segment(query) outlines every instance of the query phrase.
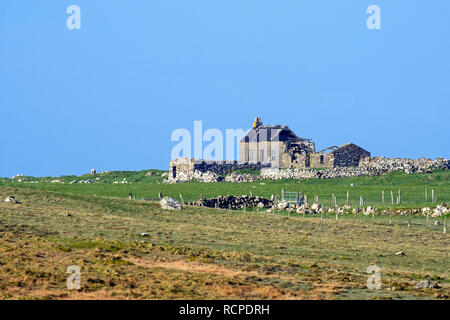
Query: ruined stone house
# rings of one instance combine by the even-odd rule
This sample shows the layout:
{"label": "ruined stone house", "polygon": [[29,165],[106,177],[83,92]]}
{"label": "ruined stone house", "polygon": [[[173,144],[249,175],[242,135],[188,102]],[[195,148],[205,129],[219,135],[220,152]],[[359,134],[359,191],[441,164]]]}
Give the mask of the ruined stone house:
{"label": "ruined stone house", "polygon": [[344,167],[355,167],[359,165],[361,159],[368,157],[370,157],[370,153],[362,148],[352,143],[348,143],[340,147],[334,146],[326,149],[322,151],[316,152],[309,155],[310,159],[310,168],[321,168]]}
{"label": "ruined stone house", "polygon": [[315,144],[311,139],[301,138],[297,136],[294,132],[284,125],[263,125],[260,118],[255,118],[252,129],[241,139],[239,147],[239,158],[240,162],[258,163],[270,163],[271,167],[288,168],[326,168],[339,167],[358,166],[359,162],[362,158],[369,157],[370,153],[352,143],[347,144],[340,147],[335,146],[318,152],[315,151]]}
{"label": "ruined stone house", "polygon": [[211,161],[200,159],[177,158],[170,161],[169,179],[190,180],[204,173],[227,174],[236,170],[247,169],[278,168],[326,168],[358,166],[362,158],[370,157],[370,153],[352,143],[346,144],[340,147],[335,146],[316,152],[314,143],[311,139],[301,138],[285,125],[263,125],[260,118],[255,118],[253,126],[241,140],[239,144],[239,161],[228,160],[224,161]]}
{"label": "ruined stone house", "polygon": [[253,163],[261,162],[262,163],[267,162],[271,163],[273,167],[290,167],[294,164],[301,163],[305,166],[308,166],[308,159],[307,155],[314,152],[315,148],[314,142],[309,139],[299,137],[285,125],[262,125],[260,118],[256,118],[252,128],[240,141],[239,150],[239,161]]}

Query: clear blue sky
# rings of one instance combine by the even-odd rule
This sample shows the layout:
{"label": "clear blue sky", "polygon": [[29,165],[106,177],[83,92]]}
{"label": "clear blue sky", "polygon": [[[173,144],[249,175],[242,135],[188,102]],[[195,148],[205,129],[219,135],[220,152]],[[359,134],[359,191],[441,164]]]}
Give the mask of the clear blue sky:
{"label": "clear blue sky", "polygon": [[[286,124],[300,136],[314,139],[318,148],[353,142],[378,155],[393,157],[449,157],[450,81],[450,1],[369,0],[315,1],[283,0],[157,0],[128,1],[84,0],[1,0],[0,5],[0,101],[1,121],[0,176],[11,176],[20,173],[37,176],[86,173],[92,168],[99,170],[133,170],[153,168],[167,169],[171,150],[175,143],[170,141],[171,132],[177,128],[193,129],[193,120],[202,120],[204,129],[249,128],[254,116],[260,116],[266,124]],[[382,30],[369,31],[366,26],[366,8],[372,4],[381,6]],[[71,3],[81,7],[81,30],[68,30],[66,9]]]}

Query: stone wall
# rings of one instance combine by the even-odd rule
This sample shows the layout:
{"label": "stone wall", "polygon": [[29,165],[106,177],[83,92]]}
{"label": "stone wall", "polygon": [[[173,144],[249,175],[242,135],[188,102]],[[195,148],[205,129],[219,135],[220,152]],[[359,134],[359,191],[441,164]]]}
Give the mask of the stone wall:
{"label": "stone wall", "polygon": [[[243,163],[235,161],[195,161],[191,159],[177,159],[170,163],[177,166],[175,179],[169,172],[169,178],[164,182],[173,183],[195,180],[202,182],[216,182],[224,180],[230,182],[250,182],[258,180],[267,179],[275,180],[282,179],[324,179],[345,177],[374,176],[380,175],[387,172],[398,171],[403,171],[410,174],[415,173],[419,173],[432,172],[433,170],[450,169],[450,160],[441,158],[438,158],[434,160],[422,158],[418,159],[409,159],[374,157],[375,158],[367,157],[362,159],[357,167],[337,167],[320,170],[305,168],[290,168],[284,169],[276,168],[272,168],[269,163]],[[251,169],[261,170],[259,176],[255,176],[246,174],[232,173],[234,170]],[[219,174],[231,174],[223,179]],[[179,166],[183,170],[178,169]]]}
{"label": "stone wall", "polygon": [[360,161],[359,167],[368,168],[372,168],[380,172],[397,171],[403,171],[407,173],[421,173],[429,171],[435,169],[450,169],[450,159],[438,158],[434,160],[423,158],[416,159],[400,158],[371,157],[366,157]]}
{"label": "stone wall", "polygon": [[450,160],[441,158],[438,158],[434,160],[422,158],[420,159],[393,159],[381,157],[372,158],[368,157],[361,160],[359,166],[355,167],[338,167],[321,170],[291,168],[289,169],[278,169],[274,168],[262,169],[259,179],[269,179],[273,180],[284,179],[324,179],[345,177],[374,176],[380,175],[387,172],[398,171],[403,171],[410,174],[417,173],[431,172],[433,170],[450,169]]}
{"label": "stone wall", "polygon": [[178,158],[170,161],[169,168],[169,179],[175,179],[177,178],[179,174],[186,175],[190,174],[194,175],[194,159],[184,158]]}
{"label": "stone wall", "polygon": [[310,167],[313,168],[330,168],[334,167],[334,158],[333,154],[329,153],[328,154],[322,153],[314,153],[310,155]]}
{"label": "stone wall", "polygon": [[258,162],[254,163],[233,161],[206,161],[208,160],[200,161],[195,160],[194,165],[194,169],[203,172],[212,172],[218,174],[228,174],[232,172],[237,170],[250,169],[261,170],[259,169],[269,167],[272,165],[268,162],[262,162],[264,163]]}
{"label": "stone wall", "polygon": [[170,165],[168,179],[164,182],[169,183],[175,183],[196,180],[200,182],[215,182],[223,180],[219,175],[229,174],[236,170],[251,169],[258,170],[272,166],[269,162],[263,163],[259,162],[255,163],[232,161],[223,161],[195,160],[191,158],[178,158],[170,161]]}
{"label": "stone wall", "polygon": [[248,208],[269,208],[273,206],[274,202],[271,200],[263,198],[256,196],[247,196],[249,195],[237,196],[228,195],[226,196],[220,196],[216,198],[208,199],[201,199],[194,204],[206,207],[228,209],[232,209],[232,210]]}

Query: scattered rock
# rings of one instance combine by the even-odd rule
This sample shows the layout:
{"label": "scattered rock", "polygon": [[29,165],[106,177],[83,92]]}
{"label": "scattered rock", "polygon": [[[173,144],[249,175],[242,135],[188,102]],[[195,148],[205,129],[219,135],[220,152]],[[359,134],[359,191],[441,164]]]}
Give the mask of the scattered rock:
{"label": "scattered rock", "polygon": [[363,214],[365,215],[369,215],[376,212],[376,208],[369,206],[365,209],[364,208]]}
{"label": "scattered rock", "polygon": [[20,204],[20,202],[16,200],[14,196],[8,196],[5,200],[5,202],[10,203],[16,204]]}
{"label": "scattered rock", "polygon": [[433,210],[432,217],[439,217],[443,215],[444,215],[449,212],[448,205],[449,204],[444,203],[440,205],[439,205]]}
{"label": "scattered rock", "polygon": [[171,210],[181,210],[182,208],[182,207],[181,203],[170,197],[165,197],[160,201],[160,205],[162,209]]}
{"label": "scattered rock", "polygon": [[439,289],[440,287],[440,286],[434,283],[429,280],[423,280],[419,282],[418,282],[415,287],[417,289]]}
{"label": "scattered rock", "polygon": [[230,182],[235,182],[233,183],[240,182],[254,182],[256,179],[253,175],[249,174],[241,174],[234,172],[229,175],[225,177],[225,181]]}
{"label": "scattered rock", "polygon": [[318,203],[314,203],[310,206],[312,207],[310,208],[313,213],[318,213],[320,210],[321,209],[321,205]]}
{"label": "scattered rock", "polygon": [[284,210],[288,208],[289,208],[289,204],[286,200],[282,200],[280,201],[276,204],[276,208],[279,210]]}
{"label": "scattered rock", "polygon": [[143,237],[149,237],[150,236],[149,233],[141,233],[140,236]]}
{"label": "scattered rock", "polygon": [[401,251],[397,252],[394,254],[400,256],[406,255],[405,252]]}

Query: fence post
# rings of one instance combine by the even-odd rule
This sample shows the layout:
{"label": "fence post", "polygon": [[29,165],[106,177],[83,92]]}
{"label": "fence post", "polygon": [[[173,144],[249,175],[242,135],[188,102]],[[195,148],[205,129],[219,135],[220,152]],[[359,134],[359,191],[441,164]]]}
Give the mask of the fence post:
{"label": "fence post", "polygon": [[391,208],[389,212],[389,223],[391,226],[392,222],[392,213],[393,209]]}
{"label": "fence post", "polygon": [[408,211],[408,227],[411,227],[411,211]]}
{"label": "fence post", "polygon": [[296,199],[296,203],[298,207],[299,205],[300,195],[299,194],[299,190],[297,190]]}
{"label": "fence post", "polygon": [[425,188],[425,202],[428,202],[428,195],[427,188]]}
{"label": "fence post", "polygon": [[335,208],[336,222],[338,219],[338,208],[336,198],[335,196]]}
{"label": "fence post", "polygon": [[443,233],[446,234],[446,228],[447,216],[445,216],[444,219],[444,226]]}
{"label": "fence post", "polygon": [[306,194],[304,194],[304,202],[305,204],[308,203],[308,199]]}
{"label": "fence post", "polygon": [[392,207],[394,204],[394,199],[393,192],[391,189],[391,199]]}
{"label": "fence post", "polygon": [[398,193],[397,204],[401,204],[401,191],[399,188]]}
{"label": "fence post", "polygon": [[426,227],[428,230],[429,222],[429,213],[427,210],[426,223]]}
{"label": "fence post", "polygon": [[247,210],[247,207],[245,201],[244,203],[244,212],[248,211]]}
{"label": "fence post", "polygon": [[182,203],[183,204],[184,204],[184,200],[181,193],[179,193],[180,199]]}
{"label": "fence post", "polygon": [[285,199],[285,191],[283,188],[281,191],[281,195],[282,199],[280,200],[284,201]]}
{"label": "fence post", "polygon": [[349,191],[347,191],[346,200],[346,205],[349,206]]}
{"label": "fence post", "polygon": [[384,190],[382,190],[382,205],[386,204],[385,203],[385,197]]}
{"label": "fence post", "polygon": [[372,221],[374,224],[374,214],[375,210],[373,208],[372,210]]}

